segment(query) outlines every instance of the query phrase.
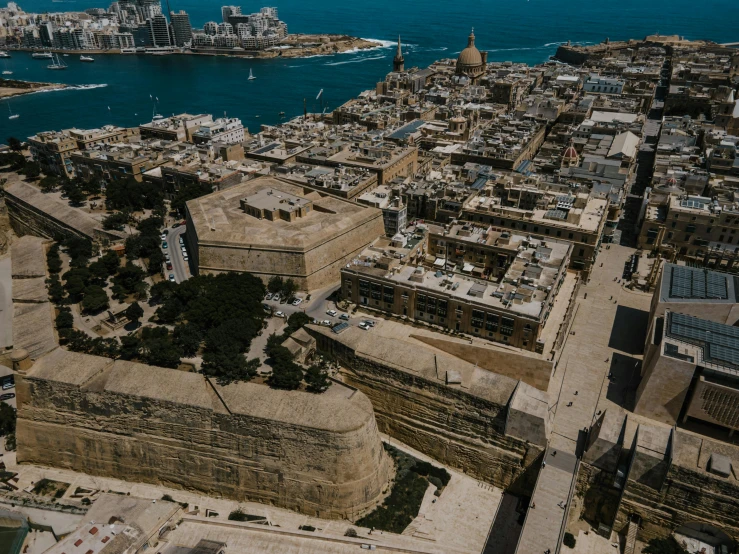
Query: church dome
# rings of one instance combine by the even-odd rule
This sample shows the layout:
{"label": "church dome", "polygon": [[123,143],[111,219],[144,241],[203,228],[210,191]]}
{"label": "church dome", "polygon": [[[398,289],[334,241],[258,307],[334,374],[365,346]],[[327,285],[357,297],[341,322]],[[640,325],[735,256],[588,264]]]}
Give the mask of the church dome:
{"label": "church dome", "polygon": [[475,46],[475,38],[474,31],[472,31],[468,38],[468,45],[458,56],[456,68],[458,74],[479,73],[483,65],[483,57],[479,50]]}
{"label": "church dome", "polygon": [[563,157],[565,159],[576,159],[578,156],[577,152],[574,146],[568,146],[564,152]]}

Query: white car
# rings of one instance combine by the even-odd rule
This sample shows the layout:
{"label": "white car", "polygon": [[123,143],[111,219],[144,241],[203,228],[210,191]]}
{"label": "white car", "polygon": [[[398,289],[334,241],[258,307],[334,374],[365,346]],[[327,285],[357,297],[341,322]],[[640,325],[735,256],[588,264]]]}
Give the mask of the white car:
{"label": "white car", "polygon": [[164,256],[165,256],[165,260],[168,262],[170,262],[171,261],[170,256],[168,253],[165,253]]}
{"label": "white car", "polygon": [[171,282],[175,282],[175,278],[174,274],[169,274],[169,281]]}
{"label": "white car", "polygon": [[375,325],[375,321],[371,320],[366,320],[362,323],[364,323],[369,327],[374,327]]}
{"label": "white car", "polygon": [[188,260],[189,262],[189,258],[187,254],[185,253],[183,253],[183,260],[187,262]]}
{"label": "white car", "polygon": [[302,303],[302,299],[298,298],[296,298],[292,303],[293,306],[297,306],[301,304]]}
{"label": "white car", "polygon": [[279,311],[275,313],[275,316],[279,318],[284,318],[285,316],[284,312],[280,311]]}
{"label": "white car", "polygon": [[338,313],[334,310],[329,310],[325,313],[328,315],[332,317],[335,317],[337,314]]}
{"label": "white car", "polygon": [[161,235],[161,240],[164,241],[167,239],[167,235],[163,233]]}
{"label": "white car", "polygon": [[186,247],[183,245],[181,245],[181,250],[182,252],[186,252]]}
{"label": "white car", "polygon": [[272,298],[273,301],[278,302],[280,300],[280,296],[279,293],[276,293]]}
{"label": "white car", "polygon": [[360,322],[358,326],[360,329],[365,330],[369,330],[370,328],[371,327],[364,322]]}
{"label": "white car", "polygon": [[321,324],[325,326],[329,326],[329,328],[332,324],[330,320],[323,320]]}

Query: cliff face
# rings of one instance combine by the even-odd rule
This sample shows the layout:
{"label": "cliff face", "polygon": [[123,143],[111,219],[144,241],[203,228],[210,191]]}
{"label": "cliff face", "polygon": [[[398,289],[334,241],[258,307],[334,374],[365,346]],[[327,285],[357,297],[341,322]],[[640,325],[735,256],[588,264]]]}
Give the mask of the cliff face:
{"label": "cliff face", "polygon": [[[60,467],[90,474],[196,490],[210,495],[269,503],[323,518],[356,518],[376,506],[392,472],[392,465],[384,452],[369,402],[362,394],[335,384],[328,396],[299,393],[304,398],[280,398],[283,393],[255,384],[231,385],[218,393],[198,375],[116,361],[112,362],[59,349],[38,361],[27,373],[16,378],[19,404],[17,429],[18,461]],[[229,414],[228,395],[237,396],[252,408],[243,411],[238,405]],[[163,390],[146,390],[155,382],[160,382]],[[307,413],[311,411],[325,421],[316,423]],[[269,413],[261,407],[268,404],[276,408]],[[154,373],[154,378],[143,377],[143,372]],[[316,406],[321,403],[328,404],[328,411]],[[189,404],[180,400],[186,397],[193,399]],[[140,393],[129,393],[139,387]]]}

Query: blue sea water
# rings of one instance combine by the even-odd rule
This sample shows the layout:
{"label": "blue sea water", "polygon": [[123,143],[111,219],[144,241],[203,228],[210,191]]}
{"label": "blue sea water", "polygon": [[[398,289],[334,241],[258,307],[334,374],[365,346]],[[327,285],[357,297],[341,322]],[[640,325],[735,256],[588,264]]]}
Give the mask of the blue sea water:
{"label": "blue sea water", "polygon": [[[489,51],[489,60],[535,63],[545,61],[562,42],[588,43],[641,37],[658,32],[725,42],[739,41],[739,7],[729,0],[617,0],[376,0],[369,2],[353,0],[271,0],[291,32],[340,33],[386,41],[383,49],[304,59],[245,60],[222,57],[180,56],[130,56],[98,55],[94,64],[81,63],[75,55],[65,58],[70,68],[65,71],[49,71],[46,60],[35,60],[25,53],[13,53],[11,60],[0,60],[0,70],[13,70],[13,78],[79,85],[71,89],[33,94],[10,99],[10,110],[21,115],[13,121],[0,114],[0,142],[9,136],[26,137],[41,130],[108,125],[134,126],[151,119],[153,107],[150,95],[159,98],[158,112],[164,115],[182,112],[224,114],[240,117],[253,133],[260,125],[280,122],[279,112],[285,111],[288,118],[301,114],[305,97],[310,111],[320,111],[317,92],[324,88],[324,106],[330,110],[382,80],[391,67],[396,37],[402,34],[406,65],[424,67],[437,59],[455,56],[465,45],[471,27],[475,28],[478,48]],[[169,0],[172,10],[186,9],[195,27],[220,18],[220,5],[236,0]],[[18,0],[27,12],[67,11],[106,6],[107,0]],[[243,12],[257,11],[262,3],[242,4]],[[250,68],[258,79],[246,81]]]}

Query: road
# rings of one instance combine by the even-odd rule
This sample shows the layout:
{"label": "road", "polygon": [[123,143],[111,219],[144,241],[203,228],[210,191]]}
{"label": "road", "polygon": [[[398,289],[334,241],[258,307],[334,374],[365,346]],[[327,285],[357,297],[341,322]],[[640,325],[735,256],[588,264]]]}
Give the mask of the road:
{"label": "road", "polygon": [[182,254],[179,242],[179,237],[184,235],[186,228],[184,225],[174,228],[169,228],[167,236],[168,248],[162,250],[165,254],[169,254],[173,269],[169,270],[165,269],[165,276],[169,277],[169,274],[174,274],[176,283],[180,283],[190,278],[192,274],[190,270],[189,263],[183,260]]}

